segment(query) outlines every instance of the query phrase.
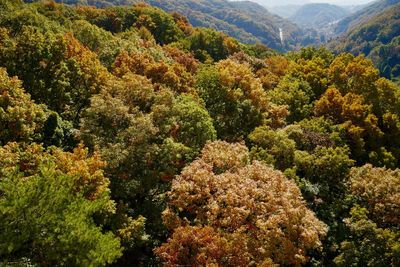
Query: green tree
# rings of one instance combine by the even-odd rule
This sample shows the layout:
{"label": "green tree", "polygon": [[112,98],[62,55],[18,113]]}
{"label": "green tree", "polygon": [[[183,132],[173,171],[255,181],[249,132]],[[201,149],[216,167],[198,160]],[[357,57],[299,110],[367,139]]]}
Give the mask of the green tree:
{"label": "green tree", "polygon": [[97,266],[111,263],[121,256],[121,242],[124,238],[123,232],[140,236],[141,228],[134,225],[139,222],[126,218],[124,227],[114,232],[107,230],[108,218],[113,218],[116,211],[114,202],[110,199],[109,182],[103,174],[104,163],[97,153],[90,157],[87,150],[80,146],[72,152],[64,152],[56,148],[45,150],[40,144],[25,145],[14,143],[10,143],[0,149],[0,251],[2,263],[7,263],[28,261],[33,264],[44,265],[52,265]]}
{"label": "green tree", "polygon": [[289,67],[287,72],[292,76],[305,81],[311,86],[313,92],[313,96],[317,98],[326,90],[329,84],[329,76],[327,68],[326,61],[319,57],[312,57],[311,59],[307,59],[301,58],[295,62],[292,62]]}
{"label": "green tree", "polygon": [[167,112],[163,114],[162,110],[155,110],[154,114],[154,118],[161,131],[174,138],[177,142],[181,143],[190,148],[193,149],[196,154],[203,148],[207,141],[212,141],[216,139],[216,132],[213,125],[213,122],[207,110],[203,107],[190,96],[183,95],[176,98],[171,109],[163,110]]}
{"label": "green tree", "polygon": [[8,74],[18,76],[27,91],[37,103],[46,104],[48,108],[58,113],[65,119],[72,121],[77,124],[81,112],[89,103],[89,99],[92,94],[99,92],[102,87],[106,86],[111,77],[105,68],[100,63],[97,58],[97,55],[81,45],[72,35],[56,35],[50,32],[41,33],[37,28],[29,26],[23,26],[20,32],[14,37],[8,34],[8,41],[0,48],[0,64],[7,68]]}
{"label": "green tree", "polygon": [[346,183],[350,169],[354,164],[354,160],[349,158],[349,149],[342,147],[318,147],[311,153],[303,151],[296,151],[295,156],[295,165],[297,174],[313,184],[317,189],[317,194],[313,196],[313,201],[317,206],[322,204],[322,207],[329,208],[329,205],[333,202],[342,198],[345,191]]}
{"label": "green tree", "polygon": [[295,79],[291,77],[287,77],[282,78],[276,88],[268,92],[268,96],[270,101],[278,105],[286,105],[288,108],[289,114],[287,117],[287,123],[291,123],[299,121],[310,116],[312,112],[312,101],[314,97],[314,94],[311,87],[307,82]]}
{"label": "green tree", "polygon": [[249,135],[249,139],[251,142],[251,150],[250,154],[253,159],[258,160],[267,164],[272,164],[276,168],[283,171],[288,168],[292,167],[294,162],[294,158],[296,147],[296,143],[288,137],[287,133],[282,129],[274,130],[266,126],[262,126],[257,128]]}
{"label": "green tree", "polygon": [[168,44],[177,41],[183,37],[183,33],[176,23],[171,15],[160,9],[156,8],[146,5],[139,4],[134,6],[133,10],[137,18],[134,25],[138,28],[143,27],[147,28],[152,34],[157,42],[157,43],[162,44]]}
{"label": "green tree", "polygon": [[63,265],[88,266],[104,266],[121,256],[120,241],[110,232],[103,233],[102,227],[96,226],[92,216],[107,204],[107,199],[91,201],[84,198],[82,194],[74,191],[76,181],[75,177],[56,172],[51,164],[39,166],[39,172],[33,176],[26,177],[21,173],[16,172],[1,178],[0,185],[0,216],[1,220],[0,227],[1,231],[0,252],[3,263],[21,262],[28,261],[33,264],[62,266]]}
{"label": "green tree", "polygon": [[210,59],[217,61],[224,59],[231,55],[235,52],[238,52],[240,49],[237,41],[221,33],[211,29],[203,28],[195,29],[194,33],[189,36],[187,40],[188,44],[188,49],[193,52],[196,58],[201,61],[204,62]]}
{"label": "green tree", "polygon": [[269,104],[266,92],[263,90],[261,82],[254,75],[248,65],[236,63],[232,60],[219,61],[215,66],[207,66],[200,70],[197,76],[197,89],[200,96],[205,101],[206,107],[214,121],[215,126],[219,138],[229,140],[237,140],[241,138],[245,138],[254,128],[268,122],[273,126],[279,123],[286,113],[280,116],[275,117],[268,113],[273,110]]}
{"label": "green tree", "polygon": [[80,42],[98,55],[99,59],[103,65],[110,69],[115,60],[117,56],[122,50],[130,52],[137,49],[138,44],[139,40],[134,39],[135,37],[139,39],[139,36],[134,35],[139,35],[134,31],[130,31],[130,40],[125,39],[123,34],[115,35],[84,20],[74,20],[68,26],[73,33],[75,38]]}
{"label": "green tree", "polygon": [[293,125],[288,125],[285,129],[289,137],[295,141],[297,149],[311,152],[315,150],[315,148],[319,146],[326,147],[342,146],[345,145],[345,131],[339,125],[335,125],[332,121],[323,117],[311,117],[313,118],[303,120]]}
{"label": "green tree", "polygon": [[345,220],[346,224],[350,231],[350,237],[341,243],[340,250],[340,254],[333,261],[339,266],[369,266],[373,267],[384,266],[398,266],[400,263],[400,233],[398,229],[391,230],[377,227],[377,224],[368,218],[368,212],[366,208],[362,208],[359,206],[354,206],[351,211],[351,217]]}

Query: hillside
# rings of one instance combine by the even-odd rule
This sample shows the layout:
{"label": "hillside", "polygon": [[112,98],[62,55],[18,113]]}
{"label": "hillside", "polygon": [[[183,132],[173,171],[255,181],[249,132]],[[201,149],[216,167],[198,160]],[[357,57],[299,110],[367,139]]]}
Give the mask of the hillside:
{"label": "hillside", "polygon": [[[173,0],[145,0],[150,4],[161,8],[169,12],[177,12],[185,15],[194,26],[209,27],[222,31],[233,37],[245,43],[260,42],[270,47],[281,51],[294,49],[306,44],[317,42],[318,38],[315,32],[304,31],[292,23],[278,16],[272,14],[265,8],[257,4],[250,1],[241,1],[229,2],[225,0],[189,0],[185,1]],[[280,39],[280,28],[283,33],[283,40]]]}
{"label": "hillside", "polygon": [[[287,19],[284,19],[276,15],[269,13],[268,10],[250,1],[239,1],[231,3],[238,8],[241,12],[245,12],[250,17],[258,24],[264,25],[265,28],[269,25],[277,25],[281,31],[283,35],[283,41],[286,50],[291,50],[298,49],[305,46],[318,44],[320,41],[317,32],[309,28],[299,27]],[[259,33],[253,32],[258,36],[262,37],[264,33],[257,34]],[[252,32],[252,27],[243,28]]]}
{"label": "hillside", "polygon": [[289,19],[294,22],[300,25],[305,26],[316,28],[320,28],[339,20],[343,18],[349,14],[344,8],[334,5],[328,4],[322,4],[315,3],[317,4],[307,4],[300,7]]}
{"label": "hillside", "polygon": [[352,28],[358,25],[362,24],[366,22],[370,19],[386,9],[387,8],[400,3],[400,0],[378,0],[360,10],[344,19],[339,22],[335,27],[334,32],[336,35],[340,35],[346,32]]}
{"label": "hillside", "polygon": [[383,11],[365,21],[361,24],[353,27],[345,34],[331,42],[328,46],[337,52],[349,52],[356,55],[360,54],[364,54],[371,58],[374,63],[385,77],[394,79],[400,77],[400,4],[387,8]]}
{"label": "hillside", "polygon": [[[281,51],[286,51],[296,49],[308,44],[315,44],[319,42],[319,36],[314,30],[304,30],[289,21],[271,13],[265,8],[251,1],[246,1],[230,2],[226,0],[145,0],[146,3],[172,13],[175,12],[186,16],[191,24],[197,27],[203,27],[212,28],[225,33],[235,38],[244,43],[262,43],[273,49]],[[138,0],[65,0],[64,3],[73,4],[93,5],[99,7],[123,5],[128,5],[137,2],[142,2]],[[61,0],[56,1],[61,2]]]}

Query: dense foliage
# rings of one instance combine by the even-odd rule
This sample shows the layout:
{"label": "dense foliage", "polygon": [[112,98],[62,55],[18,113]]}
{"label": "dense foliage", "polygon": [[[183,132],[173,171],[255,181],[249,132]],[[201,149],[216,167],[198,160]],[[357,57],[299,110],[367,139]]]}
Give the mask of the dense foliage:
{"label": "dense foliage", "polygon": [[[191,24],[197,27],[203,27],[215,29],[235,38],[241,42],[250,44],[261,43],[280,51],[285,51],[305,45],[319,42],[319,37],[316,31],[308,29],[304,30],[288,20],[272,14],[265,7],[249,1],[208,0],[187,0],[183,1],[179,0],[124,0],[120,1],[112,0],[64,0],[63,2],[68,4],[91,5],[99,7],[106,7],[122,5],[131,5],[140,2],[145,2],[153,6],[158,7],[168,12],[181,14],[187,17]],[[280,38],[280,27],[284,33],[283,43]]]}
{"label": "dense foliage", "polygon": [[366,57],[347,54],[334,55],[325,49],[306,48],[282,56],[262,45],[246,45],[216,30],[193,27],[184,16],[168,13],[143,3],[125,7],[96,8],[85,5],[73,7],[49,1],[34,3],[0,0],[0,266],[11,266],[183,266],[333,266],[398,266],[400,262],[400,180],[400,88],[381,74]]}
{"label": "dense foliage", "polygon": [[[174,233],[171,239],[155,251],[167,265],[186,264],[190,265],[194,264],[205,265],[213,263],[231,266],[247,266],[251,263],[258,265],[299,265],[307,261],[306,251],[320,246],[319,238],[325,234],[325,227],[305,205],[302,199],[300,190],[294,182],[287,179],[282,173],[255,161],[250,164],[249,153],[244,144],[231,144],[221,141],[206,144],[200,157],[185,168],[180,175],[174,179],[169,197],[169,206],[163,213],[165,223]],[[215,257],[213,252],[209,250],[209,242],[187,241],[187,246],[201,247],[198,252],[189,252],[176,247],[175,243],[182,242],[182,232],[207,231],[210,238],[227,242],[227,248]],[[212,227],[212,232],[208,232],[208,226]]]}

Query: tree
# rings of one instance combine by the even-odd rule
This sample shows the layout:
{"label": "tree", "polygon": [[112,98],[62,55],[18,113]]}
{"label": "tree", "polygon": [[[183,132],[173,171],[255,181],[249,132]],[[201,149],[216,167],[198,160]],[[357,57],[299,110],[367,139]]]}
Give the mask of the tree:
{"label": "tree", "polygon": [[[153,145],[158,130],[153,124],[149,116],[141,113],[137,108],[133,107],[131,111],[120,99],[112,97],[108,95],[98,95],[91,98],[91,105],[85,112],[81,122],[81,137],[87,145],[91,148],[98,146],[103,157],[108,162],[107,169],[107,173],[113,180],[112,188],[114,196],[118,196],[119,199],[133,198],[140,192],[146,191],[144,187],[140,185],[138,177],[151,170],[154,163],[154,152],[157,146]],[[157,178],[153,177],[152,183]],[[146,183],[150,183],[149,179]]]}
{"label": "tree", "polygon": [[377,96],[374,84],[374,82],[378,80],[379,76],[379,71],[375,68],[370,60],[368,60],[363,56],[359,56],[355,57],[350,54],[342,54],[336,57],[332,63],[329,67],[329,78],[332,84],[337,88],[344,94],[349,93],[349,92],[362,95],[368,100],[373,99]]}
{"label": "tree", "polygon": [[183,167],[186,162],[192,160],[207,141],[215,139],[215,131],[209,113],[194,98],[187,96],[174,97],[173,93],[167,89],[157,92],[147,80],[139,76],[126,76],[125,83],[119,84],[109,91],[93,97],[91,106],[87,109],[82,119],[81,130],[81,136],[87,145],[92,148],[98,146],[103,156],[109,163],[107,168],[109,175],[115,179],[114,187],[116,195],[120,198],[131,201],[137,194],[141,195],[157,185],[160,180],[169,180]]}
{"label": "tree", "polygon": [[133,9],[133,11],[137,17],[135,24],[136,28],[144,27],[148,29],[152,34],[156,40],[160,44],[168,44],[178,40],[183,37],[183,33],[174,20],[173,16],[160,9],[149,6],[150,5],[137,4]]}
{"label": "tree", "polygon": [[400,176],[400,169],[392,170],[384,168],[376,168],[369,164],[351,170],[349,182],[348,198],[352,206],[349,217],[344,220],[350,232],[349,238],[341,243],[340,254],[335,258],[335,262],[340,266],[358,265],[369,266],[397,266],[400,262],[400,241],[399,222],[400,206],[399,202],[400,190],[399,184]]}
{"label": "tree", "polygon": [[171,45],[167,46],[163,46],[163,49],[168,56],[181,65],[185,67],[186,71],[191,73],[194,74],[197,72],[199,65],[199,60],[195,59],[192,53],[187,53],[183,51],[178,48]]}
{"label": "tree", "polygon": [[16,77],[12,78],[9,77],[5,69],[0,68],[0,124],[2,125],[0,131],[0,145],[12,141],[24,141],[39,140],[41,136],[43,126],[46,120],[46,110],[44,106],[35,104],[21,86],[21,82]]}
{"label": "tree", "polygon": [[121,77],[127,74],[135,74],[145,76],[157,87],[167,86],[179,93],[193,91],[194,80],[191,74],[186,70],[185,66],[175,62],[168,64],[168,60],[165,55],[161,54],[165,60],[159,60],[154,57],[148,52],[133,52],[129,54],[123,51],[116,59],[113,66],[113,71],[116,76]]}
{"label": "tree", "polygon": [[1,65],[7,68],[8,74],[18,76],[21,80],[27,92],[31,94],[33,100],[41,104],[46,104],[48,108],[60,114],[64,119],[72,121],[77,124],[81,112],[89,103],[89,99],[91,95],[99,92],[102,87],[106,86],[111,79],[110,75],[97,59],[97,55],[81,45],[71,34],[62,35],[49,32],[41,33],[37,28],[29,26],[23,26],[14,39],[8,35],[8,41],[3,49],[0,49],[0,55]]}
{"label": "tree", "polygon": [[342,126],[346,131],[348,140],[354,156],[361,162],[365,160],[366,156],[365,154],[367,150],[373,150],[379,148],[380,144],[380,140],[383,135],[383,133],[378,126],[378,118],[371,111],[372,106],[365,103],[364,96],[351,93],[347,93],[344,97],[337,88],[331,88],[326,91],[316,103],[314,111],[317,116],[323,116]]}
{"label": "tree", "polygon": [[266,67],[256,70],[256,74],[260,79],[262,83],[265,90],[270,90],[274,89],[281,79],[286,74],[289,64],[289,62],[285,57],[281,56],[273,56],[266,58],[264,61],[266,65]]}
{"label": "tree", "polygon": [[379,228],[376,223],[368,218],[369,213],[366,208],[361,208],[360,206],[356,206],[351,209],[351,217],[345,220],[351,234],[348,239],[342,242],[340,248],[340,254],[333,261],[339,266],[396,266],[400,264],[400,244],[399,240],[400,236],[400,232],[395,229],[389,229]]}
{"label": "tree", "polygon": [[164,109],[164,113],[162,110],[155,110],[154,114],[154,118],[161,131],[167,135],[165,136],[170,136],[177,142],[181,143],[194,150],[196,155],[203,147],[207,141],[212,141],[216,139],[216,132],[213,125],[213,122],[207,110],[198,103],[193,97],[183,95],[176,98],[171,109]]}
{"label": "tree", "polygon": [[157,42],[162,45],[171,43],[177,41],[185,35],[175,22],[173,16],[158,8],[153,7],[143,3],[132,2],[127,4],[132,6],[130,7],[110,7],[102,9],[98,9],[90,7],[81,7],[77,8],[77,12],[90,22],[112,33],[117,33],[126,31],[133,26],[138,29],[143,28],[150,32]]}
{"label": "tree", "polygon": [[277,169],[283,171],[288,168],[292,167],[294,162],[294,157],[296,146],[295,142],[291,140],[283,129],[275,130],[265,126],[261,126],[256,128],[248,137],[251,142],[251,150],[250,154],[253,159],[258,160],[267,164],[271,164]]}
{"label": "tree", "polygon": [[[222,248],[225,258],[232,254],[229,248],[229,242],[239,242],[240,246],[236,246],[237,256],[242,262],[233,262],[232,265],[247,265],[251,262],[258,264],[266,264],[299,265],[307,262],[307,250],[321,246],[320,239],[326,232],[325,227],[305,205],[298,187],[281,173],[256,161],[250,164],[248,150],[243,144],[231,144],[221,141],[216,141],[205,146],[200,157],[184,169],[181,174],[173,180],[169,200],[168,209],[164,211],[164,221],[173,234],[167,243],[155,251],[167,262],[171,259],[176,260],[183,259],[179,263],[193,264],[200,258],[210,258],[220,264],[224,264],[220,257],[211,250],[208,244],[201,243],[211,240],[228,243],[228,249]],[[200,231],[209,232],[212,237],[206,238],[185,240],[182,250],[177,251],[179,259],[174,258],[176,251],[173,247],[175,243],[190,231],[199,229],[189,227],[200,227]],[[185,254],[188,249],[195,246],[201,248],[194,251],[198,253]],[[212,227],[212,231],[207,227]]]}
{"label": "tree", "polygon": [[330,210],[332,203],[343,198],[345,191],[347,179],[350,169],[354,164],[354,160],[349,158],[349,150],[345,147],[318,147],[311,153],[303,151],[296,151],[295,156],[294,163],[297,175],[313,185],[317,192],[310,191],[308,192],[306,184],[303,184],[302,188],[305,192],[304,193],[316,209],[321,218],[327,219],[336,212]]}
{"label": "tree", "polygon": [[317,259],[322,257],[323,264],[328,264],[337,254],[337,248],[342,240],[345,238],[345,228],[343,220],[347,215],[347,207],[345,199],[348,178],[350,169],[355,163],[349,156],[349,149],[345,147],[327,147],[317,146],[313,152],[295,151],[294,166],[293,170],[287,170],[286,173],[296,179],[309,206],[323,222],[329,226],[329,230],[323,246],[322,254],[316,253],[314,255]]}
{"label": "tree", "polygon": [[313,58],[308,60],[301,58],[297,61],[292,63],[289,67],[287,73],[294,77],[305,81],[309,84],[313,91],[313,95],[317,98],[326,90],[329,84],[329,77],[326,64],[326,61],[319,57]]}
{"label": "tree", "polygon": [[334,57],[333,53],[326,48],[322,46],[318,48],[310,46],[311,47],[307,47],[301,48],[298,52],[294,52],[288,53],[289,58],[297,62],[303,60],[309,61],[310,60],[316,59],[320,59],[323,61],[323,65],[326,67],[330,65],[334,59]]}
{"label": "tree", "polygon": [[316,147],[320,146],[325,147],[345,146],[345,131],[339,125],[335,125],[332,121],[323,117],[311,117],[313,118],[303,120],[293,125],[290,125],[285,128],[285,130],[289,137],[296,142],[296,147],[298,150],[302,150],[310,152],[314,151]]}
{"label": "tree", "polygon": [[113,35],[109,32],[103,29],[91,24],[87,21],[83,20],[76,20],[71,22],[70,29],[73,33],[75,38],[81,43],[97,54],[99,59],[103,65],[110,69],[117,56],[122,50],[130,52],[136,49],[138,45],[139,40],[133,41],[135,37],[139,39],[136,32],[132,31],[130,33],[130,40],[125,39],[123,34],[117,35]]}
{"label": "tree", "polygon": [[71,265],[80,266],[97,265],[104,266],[108,263],[112,263],[117,258],[121,256],[120,241],[110,232],[103,233],[102,229],[94,223],[92,216],[107,203],[103,200],[89,201],[80,194],[74,193],[75,180],[73,176],[57,173],[51,165],[44,165],[39,167],[39,173],[33,176],[25,177],[20,173],[15,173],[1,178],[0,189],[2,196],[0,200],[1,220],[0,227],[1,231],[0,252],[3,259],[3,263],[28,261],[34,264],[45,265]]}
{"label": "tree", "polygon": [[400,222],[400,201],[399,197],[400,193],[400,169],[390,170],[383,168],[375,168],[369,164],[362,167],[353,169],[350,178],[350,189],[351,195],[358,204],[367,209],[369,213],[369,217],[373,219],[380,226],[398,226]]}
{"label": "tree", "polygon": [[126,74],[122,79],[99,94],[92,97],[90,107],[86,109],[82,117],[80,133],[81,138],[91,149],[98,148],[102,156],[108,163],[105,169],[107,175],[111,180],[111,189],[113,198],[126,204],[128,209],[134,216],[144,216],[146,220],[146,232],[149,236],[142,246],[130,247],[126,257],[136,259],[140,261],[149,255],[142,250],[148,250],[151,254],[151,249],[165,234],[165,228],[162,223],[161,213],[165,206],[165,191],[169,188],[171,180],[185,165],[196,157],[207,140],[214,140],[216,134],[210,117],[207,111],[201,104],[198,98],[188,95],[175,96],[174,92],[164,87],[157,89],[146,77],[130,74]]}
{"label": "tree", "polygon": [[114,202],[110,199],[109,182],[103,174],[104,163],[96,152],[91,158],[87,150],[80,146],[71,153],[55,148],[46,151],[40,144],[25,145],[14,143],[10,143],[0,149],[0,252],[2,263],[27,261],[33,264],[44,265],[70,265],[79,266],[98,265],[102,266],[112,262],[121,256],[120,242],[125,238],[123,233],[133,236],[140,236],[142,229],[134,225],[141,222],[126,218],[124,228],[119,228],[120,232],[113,232],[106,230],[109,218],[113,218],[116,211]]}
{"label": "tree", "polygon": [[204,62],[210,59],[217,61],[225,59],[229,56],[240,50],[239,46],[237,41],[221,33],[211,29],[203,28],[195,29],[194,33],[189,36],[187,40],[188,44],[188,49],[193,52],[195,57],[202,62]]}
{"label": "tree", "polygon": [[206,67],[199,71],[197,78],[197,89],[200,96],[206,102],[206,107],[214,121],[217,132],[219,138],[229,140],[237,140],[246,136],[256,127],[268,122],[273,126],[280,124],[286,113],[274,115],[268,113],[273,113],[273,109],[268,102],[267,95],[263,89],[261,83],[254,75],[248,65],[240,64],[230,60],[224,60],[213,66]]}
{"label": "tree", "polygon": [[[249,255],[242,250],[241,247],[247,245],[241,239],[229,240],[217,232],[211,227],[207,226],[203,227],[195,226],[184,226],[177,229],[169,240],[160,247],[155,249],[156,254],[166,266],[179,266],[183,265],[188,266],[217,266],[221,265],[228,266],[244,266],[249,264]],[[271,263],[269,260],[264,263]]]}
{"label": "tree", "polygon": [[314,94],[311,87],[307,82],[295,79],[291,77],[287,77],[282,78],[276,88],[268,92],[268,96],[270,101],[278,105],[286,105],[288,108],[289,114],[286,119],[289,124],[294,122],[299,121],[310,116],[312,111],[312,99],[314,98]]}

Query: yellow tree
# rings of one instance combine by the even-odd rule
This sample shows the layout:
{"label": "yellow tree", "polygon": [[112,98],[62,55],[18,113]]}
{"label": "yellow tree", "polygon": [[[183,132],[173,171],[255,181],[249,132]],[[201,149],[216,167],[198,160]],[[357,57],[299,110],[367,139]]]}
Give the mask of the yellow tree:
{"label": "yellow tree", "polygon": [[215,123],[215,127],[220,138],[228,140],[237,140],[246,137],[254,128],[263,124],[269,124],[273,127],[282,126],[287,115],[287,107],[270,104],[268,100],[268,96],[264,90],[260,81],[252,72],[251,67],[247,64],[240,64],[230,59],[221,61],[214,66],[206,67],[200,70],[197,76],[197,89],[200,95],[204,100],[207,108]]}
{"label": "yellow tree", "polygon": [[34,102],[21,86],[21,82],[16,77],[12,78],[9,77],[5,69],[0,68],[0,122],[1,126],[0,131],[0,144],[5,144],[10,141],[28,141],[39,138],[43,126],[46,118],[45,106],[36,104]]}

